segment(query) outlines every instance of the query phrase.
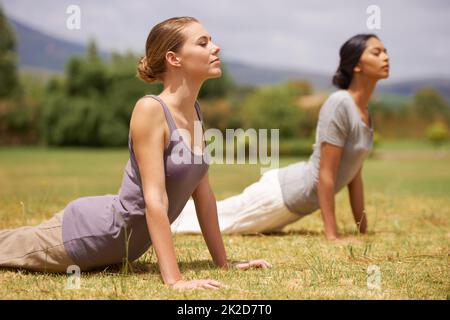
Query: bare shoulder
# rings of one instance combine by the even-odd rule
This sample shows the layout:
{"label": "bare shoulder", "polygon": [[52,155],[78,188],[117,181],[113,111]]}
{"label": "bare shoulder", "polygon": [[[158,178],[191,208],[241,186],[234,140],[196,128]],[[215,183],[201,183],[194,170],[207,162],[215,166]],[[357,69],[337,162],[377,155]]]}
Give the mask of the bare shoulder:
{"label": "bare shoulder", "polygon": [[137,101],[135,105],[131,116],[130,127],[133,135],[145,132],[150,130],[154,130],[156,131],[164,129],[165,120],[165,116],[162,107],[158,101],[152,98],[148,97],[142,97]]}
{"label": "bare shoulder", "polygon": [[148,124],[149,121],[157,123],[165,119],[164,112],[162,107],[158,101],[152,98],[148,97],[141,97],[136,103],[132,113],[132,120],[139,122],[144,120]]}

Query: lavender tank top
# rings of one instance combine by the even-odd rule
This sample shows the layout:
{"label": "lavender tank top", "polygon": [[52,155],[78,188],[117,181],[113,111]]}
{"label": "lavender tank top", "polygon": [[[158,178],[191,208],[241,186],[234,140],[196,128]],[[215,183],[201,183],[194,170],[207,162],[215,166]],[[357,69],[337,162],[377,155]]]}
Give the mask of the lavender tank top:
{"label": "lavender tank top", "polygon": [[[121,187],[118,195],[89,196],[79,198],[69,203],[64,210],[62,229],[62,235],[66,251],[75,263],[83,270],[93,269],[123,262],[128,251],[128,261],[134,261],[147,251],[151,243],[145,213],[145,205],[140,174],[133,149],[133,142],[129,131],[128,144],[130,158],[125,167]],[[166,104],[158,96],[148,95],[150,97],[159,101],[164,111],[171,137],[170,142],[164,151],[165,182],[169,205],[168,210],[170,224],[177,218],[208,169],[208,160],[205,155],[194,154],[183,140],[177,129],[175,122]],[[181,162],[175,158],[180,151],[190,160]],[[195,106],[198,118],[203,121],[199,105],[196,100]],[[177,154],[171,151],[176,148]]]}

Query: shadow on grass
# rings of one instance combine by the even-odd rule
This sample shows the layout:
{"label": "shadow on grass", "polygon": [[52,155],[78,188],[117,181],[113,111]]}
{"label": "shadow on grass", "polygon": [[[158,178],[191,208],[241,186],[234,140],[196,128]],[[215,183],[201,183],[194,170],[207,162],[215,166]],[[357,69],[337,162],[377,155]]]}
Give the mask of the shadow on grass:
{"label": "shadow on grass", "polygon": [[[178,265],[182,273],[186,271],[194,271],[211,270],[217,268],[211,260],[194,260],[192,261],[178,261]],[[134,261],[136,262],[131,263],[131,269],[132,269],[131,273],[138,274],[148,273],[153,274],[160,274],[158,263],[156,262]],[[112,265],[108,270],[109,272],[116,273],[121,273],[121,265]]]}
{"label": "shadow on grass", "polygon": [[[156,262],[149,263],[144,261],[137,261],[130,263],[130,270],[126,274],[122,268],[122,264],[115,264],[84,271],[81,271],[84,276],[103,275],[121,275],[154,274],[160,274],[159,267]],[[196,260],[192,261],[181,261],[178,263],[181,272],[188,271],[196,271],[217,269],[211,260]],[[33,275],[41,275],[60,276],[67,274],[63,272],[47,272],[30,270],[22,268],[18,268],[0,267],[0,272],[5,271]]]}
{"label": "shadow on grass", "polygon": [[[277,231],[259,232],[239,234],[240,233],[222,234],[222,236],[231,237],[257,237],[274,236],[278,237],[289,236],[299,236],[320,237],[324,237],[323,231],[317,231],[302,229],[291,229],[293,230],[281,231]],[[360,234],[356,231],[347,230],[343,230],[339,232],[341,236],[360,236]],[[374,231],[370,230],[366,234],[361,236],[370,235],[375,235],[381,233],[395,233],[397,232],[385,231]],[[183,235],[196,236],[202,236],[198,233],[183,233]]]}
{"label": "shadow on grass", "polygon": [[[278,237],[296,236],[303,237],[314,237],[319,239],[317,240],[325,240],[325,236],[323,231],[317,231],[302,229],[296,229],[298,230],[277,231],[257,233],[253,233],[240,235],[236,235],[234,236],[249,237],[271,237],[269,236]],[[343,237],[360,237],[364,239],[368,236],[372,236],[383,233],[397,233],[395,232],[389,232],[369,231],[365,234],[361,234],[356,231],[342,230],[339,234]],[[232,234],[228,236],[233,236]]]}
{"label": "shadow on grass", "polygon": [[323,234],[322,232],[312,231],[310,230],[300,229],[298,230],[278,231],[273,231],[257,233],[253,233],[238,235],[241,236],[248,237],[269,236],[297,236],[295,235],[302,236],[322,236]]}

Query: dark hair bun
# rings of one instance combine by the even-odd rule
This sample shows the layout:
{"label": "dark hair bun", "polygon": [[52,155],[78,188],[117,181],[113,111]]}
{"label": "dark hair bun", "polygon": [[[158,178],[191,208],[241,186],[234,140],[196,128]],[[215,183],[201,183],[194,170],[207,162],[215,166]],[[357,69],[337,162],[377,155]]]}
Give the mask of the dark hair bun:
{"label": "dark hair bun", "polygon": [[349,86],[351,81],[351,77],[345,73],[345,71],[338,69],[334,75],[332,81],[333,85],[341,89],[348,89]]}

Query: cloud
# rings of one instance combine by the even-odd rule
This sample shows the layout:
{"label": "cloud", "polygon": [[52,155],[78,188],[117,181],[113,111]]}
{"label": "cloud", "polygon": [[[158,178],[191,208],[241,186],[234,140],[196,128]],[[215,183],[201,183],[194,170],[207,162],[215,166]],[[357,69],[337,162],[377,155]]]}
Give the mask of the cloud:
{"label": "cloud", "polygon": [[[213,2],[206,0],[182,0],[124,1],[120,0],[102,1],[41,0],[37,2],[18,0],[5,0],[3,4],[8,14],[38,29],[69,40],[84,43],[90,37],[94,37],[101,48],[121,50],[131,49],[142,54],[148,32],[153,25],[171,16],[188,15],[197,17],[209,31],[213,38],[221,47],[224,58],[270,67],[280,67],[332,73],[337,66],[339,46],[349,37],[360,32],[371,32],[366,28],[367,6],[374,4],[380,6],[382,29],[376,32],[389,50],[392,68],[392,79],[439,75],[450,76],[449,60],[450,52],[450,2],[443,0],[428,1],[344,0],[339,2],[330,0],[314,1],[283,0],[277,1],[246,1],[232,0]],[[68,30],[65,26],[67,16],[66,7],[75,3],[81,7],[81,30]]]}

